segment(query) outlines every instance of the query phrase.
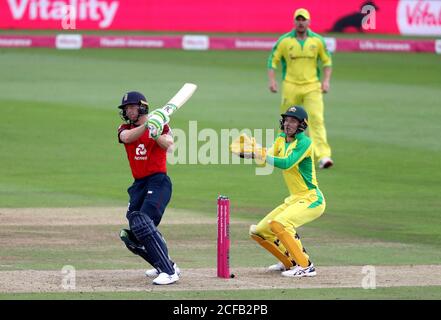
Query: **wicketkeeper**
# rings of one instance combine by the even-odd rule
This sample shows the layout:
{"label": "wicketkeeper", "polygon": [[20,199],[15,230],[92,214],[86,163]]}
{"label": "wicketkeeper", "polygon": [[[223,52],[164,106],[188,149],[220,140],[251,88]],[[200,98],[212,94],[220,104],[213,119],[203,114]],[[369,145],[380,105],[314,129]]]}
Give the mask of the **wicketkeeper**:
{"label": "wicketkeeper", "polygon": [[270,266],[269,269],[275,271],[282,271],[282,276],[293,277],[316,276],[316,270],[301,242],[296,229],[303,225],[316,219],[323,214],[325,207],[325,199],[318,186],[311,141],[304,131],[308,125],[308,115],[301,106],[293,106],[281,115],[281,128],[283,132],[278,135],[273,145],[268,151],[257,144],[253,138],[242,136],[231,145],[231,151],[244,158],[254,158],[257,164],[263,164],[267,163],[283,170],[283,177],[290,193],[283,203],[273,210],[257,224],[250,227],[250,236],[279,260],[277,264]]}
{"label": "wicketkeeper", "polygon": [[179,280],[180,271],[176,264],[170,259],[166,242],[157,228],[160,223],[166,207],[170,200],[172,192],[172,185],[166,169],[166,155],[167,149],[173,146],[173,139],[168,123],[170,119],[162,110],[158,109],[148,114],[149,106],[145,96],[138,92],[128,92],[123,96],[120,108],[120,114],[125,123],[118,128],[118,136],[119,142],[124,144],[134,180],[133,184],[127,189],[130,199],[126,216],[128,220],[130,228],[121,230],[120,237],[130,251],[140,256],[155,268],[145,272],[148,277],[155,277],[152,283],[160,285],[173,283]]}

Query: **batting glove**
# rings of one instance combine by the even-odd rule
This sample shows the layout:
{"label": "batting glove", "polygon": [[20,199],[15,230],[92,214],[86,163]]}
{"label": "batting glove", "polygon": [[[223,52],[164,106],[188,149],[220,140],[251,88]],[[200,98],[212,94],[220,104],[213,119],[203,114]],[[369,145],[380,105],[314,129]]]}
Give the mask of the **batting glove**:
{"label": "batting glove", "polygon": [[150,116],[157,117],[155,118],[161,119],[162,124],[164,125],[169,123],[170,119],[170,118],[162,109],[162,107],[151,112]]}
{"label": "batting glove", "polygon": [[158,120],[158,117],[151,116],[153,117],[149,117],[147,121],[146,121],[144,125],[149,131],[149,137],[155,140],[161,135],[163,130],[163,126],[161,120]]}

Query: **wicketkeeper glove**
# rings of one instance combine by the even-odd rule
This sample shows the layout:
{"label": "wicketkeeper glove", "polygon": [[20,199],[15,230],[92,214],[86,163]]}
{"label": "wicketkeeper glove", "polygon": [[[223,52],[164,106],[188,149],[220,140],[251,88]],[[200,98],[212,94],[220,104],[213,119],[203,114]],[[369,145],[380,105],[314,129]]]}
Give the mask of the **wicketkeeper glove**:
{"label": "wicketkeeper glove", "polygon": [[251,158],[255,159],[257,164],[261,164],[265,163],[266,157],[266,148],[264,148],[260,145],[256,143],[255,138],[249,138],[246,134],[242,134],[231,143],[230,148],[232,153],[237,155],[242,158],[250,159]]}
{"label": "wicketkeeper glove", "polygon": [[239,155],[239,156],[245,152],[252,152],[253,146],[256,142],[245,134],[242,134],[234,140],[230,146],[230,151],[234,154]]}

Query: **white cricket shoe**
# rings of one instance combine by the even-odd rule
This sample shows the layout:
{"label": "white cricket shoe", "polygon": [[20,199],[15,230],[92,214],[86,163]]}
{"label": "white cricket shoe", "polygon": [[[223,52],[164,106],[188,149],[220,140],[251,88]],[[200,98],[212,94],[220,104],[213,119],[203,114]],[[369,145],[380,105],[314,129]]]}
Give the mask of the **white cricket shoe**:
{"label": "white cricket shoe", "polygon": [[179,280],[179,277],[177,273],[175,272],[174,274],[170,275],[166,273],[162,272],[163,273],[160,273],[158,277],[153,280],[153,284],[158,285],[166,285],[174,283]]}
{"label": "white cricket shoe", "polygon": [[275,264],[268,267],[267,270],[270,271],[285,271],[287,270],[284,265],[283,263],[279,262]]}
{"label": "white cricket shoe", "polygon": [[325,157],[319,160],[319,168],[322,169],[326,169],[332,167],[334,163],[332,159],[328,157]]}
{"label": "white cricket shoe", "polygon": [[[150,278],[157,277],[159,274],[158,270],[154,268],[153,269],[149,269],[145,271],[145,275]],[[178,267],[176,263],[173,264],[173,265],[175,272],[179,277],[181,274],[180,268]]]}
{"label": "white cricket shoe", "polygon": [[290,270],[282,272],[282,276],[289,277],[293,277],[297,278],[304,277],[311,277],[316,276],[316,271],[314,266],[312,262],[310,262],[309,266],[305,268],[298,266],[292,267]]}

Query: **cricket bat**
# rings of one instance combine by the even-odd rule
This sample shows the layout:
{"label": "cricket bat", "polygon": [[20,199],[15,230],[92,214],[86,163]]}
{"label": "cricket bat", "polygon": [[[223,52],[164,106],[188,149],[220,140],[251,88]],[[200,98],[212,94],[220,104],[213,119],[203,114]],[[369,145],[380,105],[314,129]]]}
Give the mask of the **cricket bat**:
{"label": "cricket bat", "polygon": [[172,114],[186,103],[196,90],[198,85],[190,83],[185,83],[181,89],[176,93],[166,105],[161,108],[169,117]]}
{"label": "cricket bat", "polygon": [[190,83],[185,83],[181,89],[175,94],[167,104],[160,108],[153,111],[148,117],[148,122],[144,125],[148,126],[150,137],[156,138],[161,135],[164,125],[167,124],[170,119],[170,116],[177,110],[184,105],[197,89],[197,85]]}

